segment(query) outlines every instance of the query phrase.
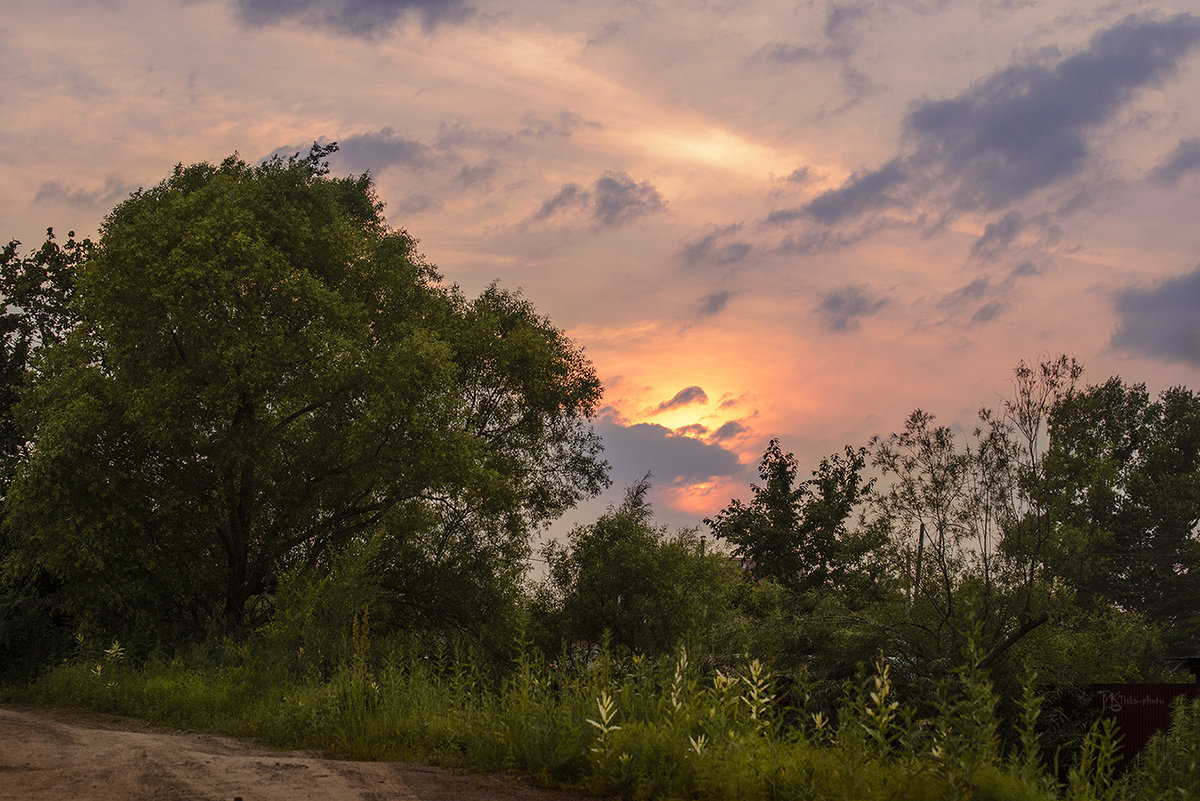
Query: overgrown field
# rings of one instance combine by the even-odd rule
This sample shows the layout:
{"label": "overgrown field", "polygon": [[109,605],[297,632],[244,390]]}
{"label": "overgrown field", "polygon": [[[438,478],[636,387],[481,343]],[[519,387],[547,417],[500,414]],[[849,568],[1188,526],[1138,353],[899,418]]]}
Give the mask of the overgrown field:
{"label": "overgrown field", "polygon": [[160,724],[251,737],[281,747],[323,749],[354,759],[423,760],[472,770],[517,772],[540,784],[623,798],[920,800],[953,799],[1200,799],[1200,701],[1177,709],[1174,729],[1156,738],[1131,772],[1114,777],[1120,732],[1097,723],[1065,764],[1041,747],[1038,722],[1043,707],[1031,676],[1012,721],[998,719],[996,694],[985,672],[963,669],[942,686],[935,709],[919,710],[896,700],[889,664],[881,661],[851,684],[832,712],[820,707],[800,682],[775,676],[756,659],[724,669],[694,663],[682,646],[672,658],[616,658],[605,650],[569,669],[563,662],[548,664],[521,647],[502,677],[462,649],[391,645],[383,655],[369,641],[365,616],[353,629],[348,658],[326,673],[303,670],[303,653],[280,655],[251,643],[192,650],[191,654],[130,665],[119,643],[64,663],[24,688],[7,692],[10,699],[90,708],[135,716]]}

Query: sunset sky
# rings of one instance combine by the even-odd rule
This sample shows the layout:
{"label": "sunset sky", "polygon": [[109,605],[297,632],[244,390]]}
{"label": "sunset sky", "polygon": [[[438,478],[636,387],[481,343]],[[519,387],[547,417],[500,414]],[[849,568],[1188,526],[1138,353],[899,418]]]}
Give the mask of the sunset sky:
{"label": "sunset sky", "polygon": [[472,0],[7,0],[0,27],[0,235],[36,247],[46,227],[93,235],[105,213],[134,189],[159,182],[177,162],[218,161],[235,151],[250,162],[336,140],[335,174],[372,172],[391,225],[408,230],[448,280],[475,294],[491,282],[518,289],[586,350],[607,390],[596,426],[606,442],[615,488],[576,514],[586,520],[648,470],[654,474],[653,502],[661,522],[693,525],[745,492],[768,439],[777,436],[807,472],[827,453],[897,430],[917,406],[965,431],[981,405],[998,406],[1015,363],[1063,352],[1079,357],[1093,383],[1115,374],[1158,390],[1180,383],[1200,390],[1200,6],[1196,0],[1085,3],[1026,0],[861,0],[857,2]]}

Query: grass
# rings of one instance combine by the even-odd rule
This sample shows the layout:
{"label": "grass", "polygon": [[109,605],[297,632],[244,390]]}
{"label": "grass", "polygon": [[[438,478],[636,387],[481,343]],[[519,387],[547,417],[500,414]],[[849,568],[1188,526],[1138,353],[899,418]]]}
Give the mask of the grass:
{"label": "grass", "polygon": [[982,671],[962,670],[943,686],[936,709],[923,716],[896,700],[888,663],[881,661],[847,692],[835,714],[807,705],[803,686],[790,688],[796,705],[784,705],[769,669],[752,659],[724,671],[693,664],[682,647],[672,659],[617,658],[603,652],[576,668],[546,662],[522,648],[502,678],[464,650],[396,642],[383,653],[370,646],[365,615],[352,631],[350,656],[326,674],[304,674],[262,646],[224,644],[212,650],[130,665],[118,643],[62,664],[9,696],[26,701],[88,708],[139,717],[159,724],[250,737],[280,747],[324,750],[353,759],[418,760],[472,770],[519,772],[539,784],[632,799],[817,799],[866,801],[1013,800],[1111,801],[1200,798],[1200,704],[1179,708],[1175,730],[1154,740],[1136,769],[1119,779],[1112,774],[1119,735],[1105,724],[1092,729],[1064,783],[1043,760],[1036,730],[1041,703],[1030,680],[1010,735],[1002,738],[993,689]]}

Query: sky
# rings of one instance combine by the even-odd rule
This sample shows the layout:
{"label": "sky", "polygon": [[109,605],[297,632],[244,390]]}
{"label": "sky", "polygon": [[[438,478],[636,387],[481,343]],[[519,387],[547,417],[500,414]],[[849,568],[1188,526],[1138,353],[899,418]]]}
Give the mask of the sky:
{"label": "sky", "polygon": [[827,454],[900,429],[916,407],[965,433],[981,406],[999,407],[1016,363],[1066,353],[1081,360],[1092,383],[1116,375],[1156,392],[1180,384],[1200,390],[1200,5],[1197,0],[1085,2],[1021,0],[856,0],[837,2],[611,0],[6,0],[0,37],[0,236],[35,248],[47,227],[93,236],[107,212],[136,188],[156,184],[178,163],[217,162],[235,151],[248,161],[337,141],[332,172],[373,175],[390,224],[414,235],[427,259],[471,295],[493,282],[520,291],[586,352],[606,389],[595,427],[604,439],[615,485],[561,525],[591,519],[648,471],[657,518],[670,526],[695,526],[747,491],[767,442],[776,436],[807,473]]}

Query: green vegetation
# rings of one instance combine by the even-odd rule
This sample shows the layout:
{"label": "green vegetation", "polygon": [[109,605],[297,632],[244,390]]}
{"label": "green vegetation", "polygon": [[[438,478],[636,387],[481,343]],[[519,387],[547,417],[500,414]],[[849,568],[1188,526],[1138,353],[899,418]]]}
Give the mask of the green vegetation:
{"label": "green vegetation", "polygon": [[1113,774],[1119,734],[1099,724],[1088,733],[1073,767],[1058,781],[1044,755],[1038,723],[1042,703],[1029,676],[1015,718],[1007,724],[997,713],[998,697],[984,670],[961,669],[942,682],[936,706],[924,712],[896,700],[890,666],[883,661],[848,685],[846,699],[830,717],[803,684],[791,686],[798,705],[782,704],[781,680],[757,660],[744,660],[726,670],[698,666],[683,648],[673,655],[620,657],[601,647],[585,665],[548,664],[535,652],[519,651],[502,677],[483,669],[468,645],[409,640],[381,649],[370,640],[368,615],[358,616],[347,638],[348,659],[325,675],[282,667],[271,623],[263,636],[131,666],[117,643],[49,671],[21,694],[26,700],[78,705],[133,715],[162,724],[254,737],[279,746],[319,749],[356,759],[419,759],[472,770],[521,772],[540,784],[628,798],[870,799],[1189,799],[1200,785],[1195,748],[1200,701],[1178,708],[1174,729],[1156,739],[1136,767],[1120,778]]}
{"label": "green vegetation", "polygon": [[493,286],[472,300],[443,282],[407,233],[386,226],[369,177],[330,178],[318,146],[305,157],[186,166],[112,210],[97,242],[53,239],[26,256],[11,242],[0,262],[0,636],[5,697],[90,707],[356,757],[426,759],[474,769],[519,771],[543,783],[632,798],[1025,799],[1187,798],[1200,784],[1195,748],[1200,707],[1179,707],[1174,730],[1156,739],[1130,774],[1114,776],[1120,734],[1074,710],[1088,683],[1177,679],[1169,658],[1200,654],[1200,396],[1180,386],[1155,398],[1120,379],[1082,387],[1082,367],[1064,356],[1015,369],[1012,395],[964,435],[917,409],[899,431],[824,458],[805,480],[796,458],[772,439],[760,464],[761,484],[705,522],[718,542],[655,524],[646,479],[629,488],[625,501],[546,549],[547,575],[533,586],[524,580],[531,533],[606,484],[599,442],[588,426],[602,390],[583,352],[520,296]]}
{"label": "green vegetation", "polygon": [[[318,570],[342,548],[370,549],[372,579],[388,592],[392,614],[379,622],[400,627],[415,614],[442,625],[481,629],[514,603],[511,589],[523,570],[530,530],[598,490],[605,480],[598,441],[585,424],[602,390],[579,350],[520,297],[494,287],[470,301],[418,257],[411,236],[385,227],[368,177],[329,179],[320,160],[329,151],[316,146],[307,158],[272,159],[254,168],[231,156],[218,166],[178,167],[168,179],[116,206],[79,263],[69,310],[77,316],[60,342],[42,338],[12,415],[27,439],[4,498],[10,580],[29,584],[45,574],[53,607],[72,619],[72,626],[112,634],[138,648],[249,629],[267,621],[280,577],[289,570]],[[5,251],[5,272],[28,271],[13,247]]]}

